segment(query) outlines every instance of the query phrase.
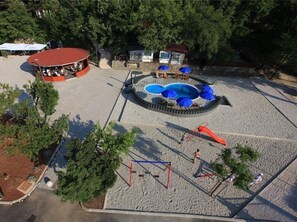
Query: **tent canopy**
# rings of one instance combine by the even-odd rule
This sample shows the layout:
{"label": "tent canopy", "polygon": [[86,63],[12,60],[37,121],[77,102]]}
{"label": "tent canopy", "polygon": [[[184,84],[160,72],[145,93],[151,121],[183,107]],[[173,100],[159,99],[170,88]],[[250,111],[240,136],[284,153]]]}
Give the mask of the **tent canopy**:
{"label": "tent canopy", "polygon": [[21,44],[7,43],[3,43],[5,44],[0,45],[0,50],[15,51],[39,51],[43,49],[48,45],[44,44]]}

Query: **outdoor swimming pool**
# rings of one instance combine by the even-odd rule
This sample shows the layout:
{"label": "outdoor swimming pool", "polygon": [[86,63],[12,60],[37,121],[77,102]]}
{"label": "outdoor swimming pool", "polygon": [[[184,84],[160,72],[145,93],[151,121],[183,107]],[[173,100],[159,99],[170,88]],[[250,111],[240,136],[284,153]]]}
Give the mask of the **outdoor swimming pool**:
{"label": "outdoor swimming pool", "polygon": [[176,92],[177,93],[177,97],[174,99],[178,99],[180,97],[186,97],[191,99],[194,100],[198,98],[200,93],[198,89],[194,86],[189,84],[181,83],[172,83],[164,86],[160,84],[149,84],[145,86],[145,91],[153,95],[161,95],[162,92],[166,90],[172,90]]}

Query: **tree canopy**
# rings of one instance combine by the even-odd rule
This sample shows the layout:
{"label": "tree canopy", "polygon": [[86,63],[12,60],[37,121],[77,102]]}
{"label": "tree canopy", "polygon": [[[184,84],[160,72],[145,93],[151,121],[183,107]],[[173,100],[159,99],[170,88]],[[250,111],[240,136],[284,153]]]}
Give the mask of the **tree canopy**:
{"label": "tree canopy", "polygon": [[31,42],[36,41],[44,41],[43,31],[40,29],[36,20],[30,13],[23,2],[19,0],[6,0],[1,6],[7,10],[0,10],[0,43],[9,42],[13,42],[19,40],[27,41]]}
{"label": "tree canopy", "polygon": [[73,202],[76,201],[85,202],[93,198],[97,197],[102,193],[106,192],[108,188],[112,187],[116,181],[117,176],[116,175],[115,170],[119,167],[122,160],[121,155],[128,152],[135,142],[135,130],[122,134],[115,134],[113,131],[113,125],[111,122],[106,129],[102,129],[99,125],[95,125],[92,131],[88,134],[84,140],[76,139],[72,139],[67,145],[67,169],[66,173],[62,172],[59,172],[59,177],[57,195],[61,196],[62,200],[65,201],[69,200]]}
{"label": "tree canopy", "polygon": [[18,151],[34,161],[38,161],[39,153],[42,149],[46,149],[51,145],[60,141],[64,133],[68,128],[68,118],[65,114],[55,120],[50,125],[48,116],[54,114],[54,108],[58,99],[58,93],[51,84],[47,84],[38,80],[24,87],[28,90],[26,92],[19,90],[21,89],[11,87],[6,84],[0,84],[0,96],[1,100],[0,105],[0,116],[1,120],[0,129],[0,141],[5,144],[6,153],[13,154]]}
{"label": "tree canopy", "polygon": [[[117,54],[136,47],[155,51],[163,50],[172,43],[186,45],[190,51],[190,58],[204,59],[227,62],[231,59],[234,50],[240,51],[249,56],[257,63],[264,63],[278,67],[285,66],[297,74],[296,49],[296,36],[297,4],[296,0],[279,1],[275,0],[222,0],[218,1],[212,0],[199,1],[185,0],[153,0],[149,1],[133,0],[103,0],[99,1],[77,0],[63,0],[35,1],[7,0],[1,4],[0,21],[0,42],[6,42],[29,38],[39,41],[55,39],[61,39],[65,46],[81,47],[92,50],[100,48],[108,49],[113,53]],[[38,11],[41,15],[36,17]]]}
{"label": "tree canopy", "polygon": [[223,150],[216,161],[211,162],[211,167],[222,180],[212,189],[211,195],[218,189],[221,184],[233,175],[236,177],[233,184],[240,189],[246,190],[249,186],[248,185],[252,182],[253,178],[253,174],[249,167],[249,162],[254,162],[260,157],[260,153],[256,150],[251,147],[247,146],[243,146],[237,143],[237,146],[233,149],[228,148]]}

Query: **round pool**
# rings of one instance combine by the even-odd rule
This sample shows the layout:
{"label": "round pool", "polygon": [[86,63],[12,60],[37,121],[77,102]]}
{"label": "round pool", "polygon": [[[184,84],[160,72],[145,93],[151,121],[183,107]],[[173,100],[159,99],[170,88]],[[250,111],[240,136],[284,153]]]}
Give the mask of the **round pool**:
{"label": "round pool", "polygon": [[198,98],[200,93],[198,89],[194,86],[189,84],[181,83],[172,83],[164,86],[159,84],[149,84],[145,86],[145,91],[153,95],[161,95],[161,93],[165,90],[173,90],[177,93],[177,97],[174,99],[178,99],[180,97],[187,97],[193,100],[197,99]]}

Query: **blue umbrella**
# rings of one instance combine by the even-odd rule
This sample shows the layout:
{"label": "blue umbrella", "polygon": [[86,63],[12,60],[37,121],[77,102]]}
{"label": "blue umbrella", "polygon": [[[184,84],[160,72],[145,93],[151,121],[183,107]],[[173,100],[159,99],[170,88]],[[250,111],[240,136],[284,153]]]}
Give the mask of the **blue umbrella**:
{"label": "blue umbrella", "polygon": [[186,97],[181,97],[177,99],[177,102],[179,106],[188,108],[189,107],[193,104],[192,100],[190,98]]}
{"label": "blue umbrella", "polygon": [[162,65],[158,67],[158,70],[165,71],[169,70],[169,66],[165,65]]}
{"label": "blue umbrella", "polygon": [[191,68],[189,67],[182,67],[178,70],[184,74],[189,74],[191,72]]}
{"label": "blue umbrella", "polygon": [[205,92],[213,94],[214,93],[213,90],[209,85],[204,84],[202,85],[203,91],[204,92]]}
{"label": "blue umbrella", "polygon": [[177,97],[177,93],[173,90],[165,90],[161,93],[162,95],[163,96],[169,99],[173,99]]}
{"label": "blue umbrella", "polygon": [[213,94],[212,93],[204,92],[200,94],[201,97],[206,100],[211,100],[209,101],[215,100],[215,98]]}

